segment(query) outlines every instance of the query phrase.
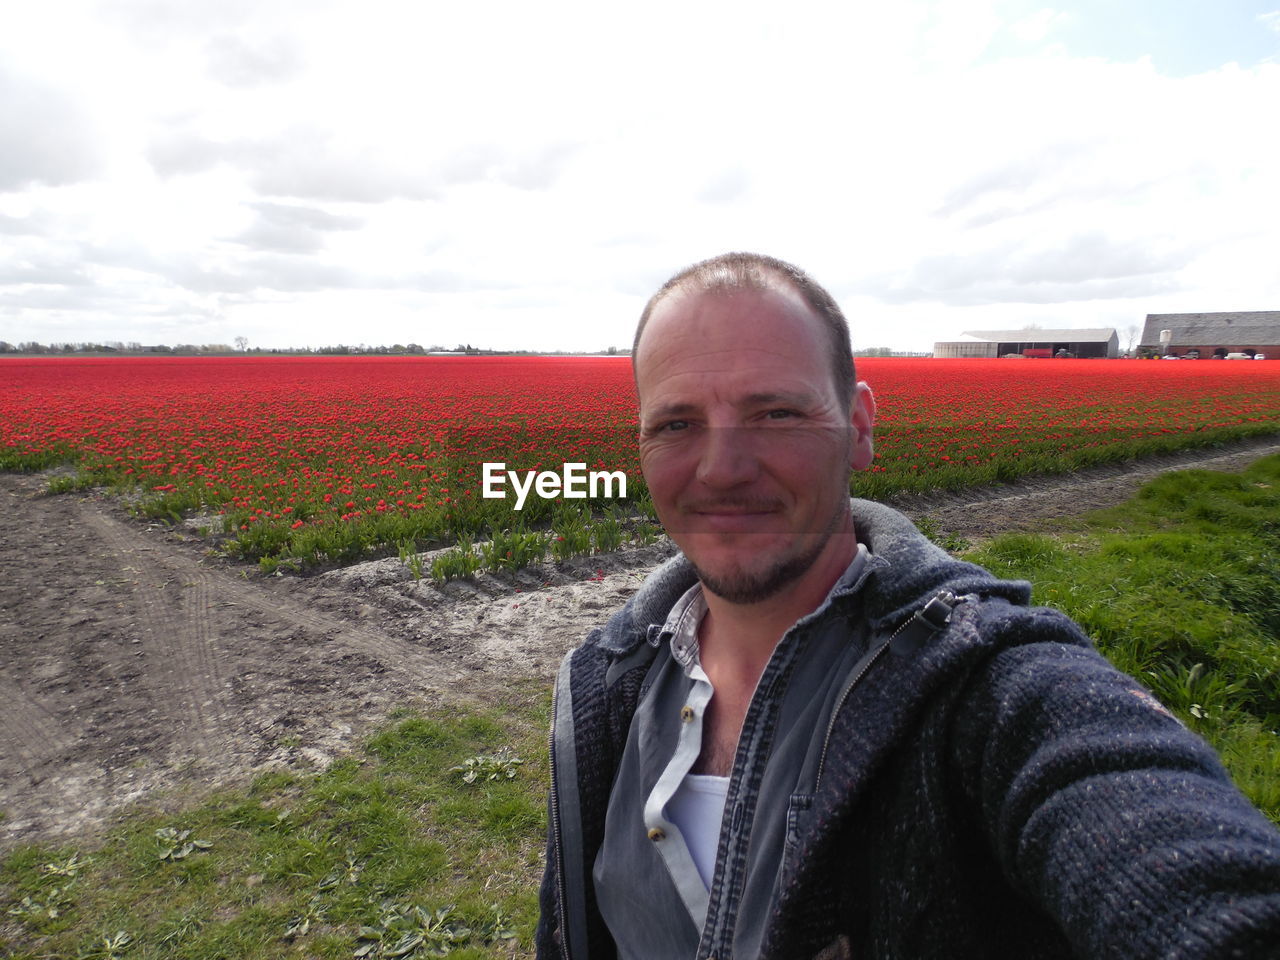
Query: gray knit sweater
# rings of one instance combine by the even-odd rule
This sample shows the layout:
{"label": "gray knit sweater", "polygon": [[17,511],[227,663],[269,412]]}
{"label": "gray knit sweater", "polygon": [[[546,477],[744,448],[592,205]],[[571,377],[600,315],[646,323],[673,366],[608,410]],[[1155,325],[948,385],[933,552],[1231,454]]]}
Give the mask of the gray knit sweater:
{"label": "gray knit sweater", "polygon": [[[863,589],[861,613],[880,636],[890,635],[943,588],[961,597],[948,625],[917,650],[888,644],[838,711],[810,822],[799,837],[800,863],[774,906],[763,950],[765,957],[925,958],[930,957],[1280,957],[1280,833],[1235,790],[1213,751],[1176,721],[1133,680],[1109,667],[1070,619],[1045,608],[1029,608],[1026,583],[1001,581],[934,548],[900,513],[857,499],[852,503],[859,539],[887,563]],[[679,556],[655,572],[629,603],[566,658],[557,683],[548,854],[537,940],[539,957],[611,958],[614,947],[595,907],[590,871],[600,844],[610,785],[653,649],[646,641],[694,576]]]}

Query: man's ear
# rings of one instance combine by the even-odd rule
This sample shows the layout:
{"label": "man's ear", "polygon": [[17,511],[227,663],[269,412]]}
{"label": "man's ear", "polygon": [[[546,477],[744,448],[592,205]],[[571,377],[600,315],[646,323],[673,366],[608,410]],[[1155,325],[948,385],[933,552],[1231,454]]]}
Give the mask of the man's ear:
{"label": "man's ear", "polygon": [[853,428],[853,439],[851,450],[850,464],[853,470],[864,470],[870,466],[874,458],[873,439],[873,430],[876,413],[876,405],[873,394],[865,382],[859,381],[856,385],[851,410],[851,424]]}

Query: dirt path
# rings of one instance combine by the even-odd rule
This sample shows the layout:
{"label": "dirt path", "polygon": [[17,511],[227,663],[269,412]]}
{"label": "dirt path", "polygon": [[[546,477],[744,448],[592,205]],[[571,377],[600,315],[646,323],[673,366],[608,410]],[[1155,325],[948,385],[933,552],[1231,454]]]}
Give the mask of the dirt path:
{"label": "dirt path", "polygon": [[[205,544],[185,532],[128,518],[120,504],[100,495],[40,497],[44,477],[0,475],[0,812],[0,851],[25,840],[54,840],[99,829],[119,807],[136,800],[167,804],[275,765],[321,766],[394,706],[500,698],[515,679],[550,676],[562,654],[622,603],[671,548],[667,544],[440,587],[414,580],[398,559],[376,561],[310,578],[273,577],[207,557]],[[899,504],[913,515],[928,514],[944,529],[974,539],[1121,500],[1157,471],[1192,465],[1233,470],[1280,447],[1269,440],[1207,455],[1202,453],[944,498],[911,498]]]}

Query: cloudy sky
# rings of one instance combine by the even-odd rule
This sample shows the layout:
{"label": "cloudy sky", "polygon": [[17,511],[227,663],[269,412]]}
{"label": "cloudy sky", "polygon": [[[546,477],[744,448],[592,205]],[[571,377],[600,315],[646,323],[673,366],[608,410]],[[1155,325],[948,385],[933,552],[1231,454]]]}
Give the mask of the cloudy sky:
{"label": "cloudy sky", "polygon": [[755,249],[797,262],[833,291],[850,317],[855,345],[924,349],[967,328],[1128,326],[1151,312],[1280,309],[1280,0],[996,0],[647,3],[234,0],[8,3],[0,21],[0,340],[228,343],[240,335],[257,347],[410,343],[577,351],[627,344],[644,298],[679,266],[730,249]]}

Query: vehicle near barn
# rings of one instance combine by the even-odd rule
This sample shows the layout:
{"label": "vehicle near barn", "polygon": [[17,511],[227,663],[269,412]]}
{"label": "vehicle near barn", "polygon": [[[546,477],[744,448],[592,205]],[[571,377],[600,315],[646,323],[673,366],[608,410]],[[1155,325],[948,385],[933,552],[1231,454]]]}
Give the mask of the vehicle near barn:
{"label": "vehicle near barn", "polygon": [[1222,358],[1235,359],[1280,356],[1280,310],[1266,311],[1170,314],[1148,314],[1138,350],[1139,356],[1179,356],[1185,358]]}
{"label": "vehicle near barn", "polygon": [[1044,329],[1033,327],[1015,330],[973,330],[961,332],[959,339],[935,342],[933,354],[935,358],[1063,358],[1114,358],[1119,356],[1118,334],[1114,328],[1074,329]]}

